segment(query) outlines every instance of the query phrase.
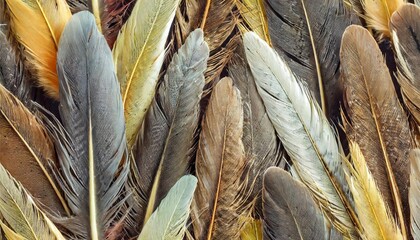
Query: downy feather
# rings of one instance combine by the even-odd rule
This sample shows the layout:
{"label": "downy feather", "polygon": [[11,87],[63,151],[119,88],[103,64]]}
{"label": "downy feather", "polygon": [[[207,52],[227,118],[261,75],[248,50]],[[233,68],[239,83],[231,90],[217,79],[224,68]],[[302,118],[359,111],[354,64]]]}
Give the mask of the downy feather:
{"label": "downy feather", "polygon": [[348,119],[344,119],[344,126],[348,139],[357,143],[367,160],[367,164],[385,201],[392,213],[396,215],[404,236],[406,236],[405,222],[408,221],[408,194],[409,170],[408,153],[412,146],[408,121],[406,116],[398,100],[390,74],[377,43],[367,30],[359,26],[351,26],[344,32],[340,54],[342,76],[344,88],[344,101]]}
{"label": "downy feather", "polygon": [[290,68],[298,78],[306,84],[320,106],[329,119],[335,122],[338,120],[339,112],[339,104],[342,94],[339,84],[339,52],[341,36],[347,26],[353,23],[358,24],[352,17],[351,12],[348,11],[341,0],[295,0],[289,1],[281,0],[265,0],[266,5],[269,29],[273,47],[284,60],[288,63]]}
{"label": "downy feather", "polygon": [[197,29],[190,34],[185,43],[174,56],[167,69],[166,74],[147,113],[139,134],[135,159],[141,181],[135,190],[139,196],[138,202],[134,207],[138,215],[137,220],[140,227],[144,224],[177,180],[188,172],[196,144],[195,134],[199,121],[200,101],[204,85],[204,73],[209,53],[209,49],[204,39],[202,29]]}
{"label": "downy feather", "polygon": [[36,205],[34,200],[27,192],[20,183],[15,180],[0,163],[0,212],[4,219],[9,225],[14,232],[29,240],[43,240],[47,239],[58,240],[64,240],[64,238],[56,227],[51,222],[48,218]]}
{"label": "downy feather", "polygon": [[409,157],[410,161],[410,170],[411,168],[410,177],[409,200],[410,213],[411,231],[412,235],[415,240],[419,240],[420,238],[420,180],[420,149],[413,149],[410,153]]}
{"label": "downy feather", "polygon": [[65,27],[59,46],[57,67],[60,80],[60,114],[64,129],[61,134],[56,134],[56,147],[59,155],[61,183],[71,208],[74,214],[64,225],[80,238],[97,240],[104,238],[104,234],[115,221],[115,217],[124,199],[122,189],[126,181],[129,169],[126,150],[126,140],[124,132],[124,123],[123,108],[117,79],[114,71],[111,52],[105,40],[97,29],[93,15],[85,11],[74,15]]}
{"label": "downy feather", "polygon": [[354,233],[354,223],[355,219],[346,196],[348,189],[346,184],[336,137],[325,116],[316,102],[310,95],[307,89],[303,87],[281,57],[253,32],[245,33],[244,41],[247,59],[255,79],[258,91],[263,101],[270,119],[282,143],[291,159],[300,178],[311,191],[321,208],[339,231],[348,236]]}
{"label": "downy feather", "polygon": [[1,85],[0,87],[0,162],[32,195],[53,212],[61,214],[70,214],[67,204],[56,182],[49,166],[55,165],[57,161],[53,144],[42,124],[20,101]]}
{"label": "downy feather", "polygon": [[57,51],[60,37],[64,27],[72,15],[65,0],[6,0],[10,13],[12,30],[18,40],[25,48],[26,57],[36,74],[38,83],[51,98],[58,99],[59,95],[59,86],[56,67],[56,63]]}
{"label": "downy feather", "polygon": [[243,104],[244,118],[243,141],[246,157],[246,169],[244,173],[250,191],[249,200],[252,201],[257,200],[255,207],[257,215],[261,215],[261,202],[262,176],[265,170],[271,166],[278,166],[281,164],[285,164],[282,160],[282,149],[281,144],[277,137],[275,130],[268,116],[261,98],[258,93],[252,73],[247,63],[243,44],[241,42],[231,60],[228,66],[229,75],[232,79],[239,90],[242,98]]}
{"label": "downy feather", "polygon": [[351,142],[350,145],[352,164],[349,163],[350,174],[346,177],[354,197],[355,207],[360,223],[361,228],[360,231],[363,239],[376,240],[386,240],[384,239],[394,240],[403,239],[403,236],[386,204],[372,175],[369,170],[366,162],[361,150],[357,144]]}
{"label": "downy feather", "polygon": [[420,49],[417,47],[420,42],[417,35],[420,34],[420,24],[418,20],[420,16],[420,8],[411,4],[406,4],[393,14],[391,20],[391,25],[398,69],[397,80],[401,86],[403,99],[407,108],[418,124],[420,124],[420,68],[417,63],[420,61]]}
{"label": "downy feather", "polygon": [[176,183],[169,191],[165,198],[161,202],[159,206],[151,216],[145,225],[138,239],[139,240],[159,240],[163,239],[180,240],[184,239],[184,235],[187,230],[186,224],[190,214],[190,206],[193,198],[197,183],[197,179],[193,175],[188,175],[180,178]]}
{"label": "downy feather", "polygon": [[256,32],[259,36],[261,38],[271,45],[271,41],[268,29],[268,25],[265,7],[264,4],[264,0],[240,0],[235,2],[240,14],[246,23],[246,27],[242,24],[239,26],[242,26],[241,29],[248,28],[252,31]]}
{"label": "downy feather", "polygon": [[147,110],[152,102],[161,67],[164,59],[164,53],[165,43],[178,5],[181,0],[158,0],[154,1],[146,0],[137,1],[131,14],[127,21],[122,28],[113,48],[113,55],[117,76],[120,83],[124,107],[126,123],[126,132],[129,151],[136,140],[136,136],[139,131]]}
{"label": "downy feather", "polygon": [[198,184],[193,201],[192,208],[192,222],[195,238],[200,240],[207,239],[238,239],[240,236],[240,225],[239,218],[244,217],[242,209],[243,199],[241,195],[242,184],[241,179],[245,165],[244,150],[242,142],[243,122],[243,112],[240,94],[237,88],[233,86],[231,78],[223,78],[216,85],[211,96],[202,124],[202,130],[200,136],[195,167]]}
{"label": "downy feather", "polygon": [[279,168],[271,167],[264,173],[263,196],[264,222],[264,239],[270,239],[274,240],[279,239],[326,239],[325,236],[328,235],[324,226],[324,218],[320,210],[313,199],[309,190],[305,185],[297,181],[287,172]]}

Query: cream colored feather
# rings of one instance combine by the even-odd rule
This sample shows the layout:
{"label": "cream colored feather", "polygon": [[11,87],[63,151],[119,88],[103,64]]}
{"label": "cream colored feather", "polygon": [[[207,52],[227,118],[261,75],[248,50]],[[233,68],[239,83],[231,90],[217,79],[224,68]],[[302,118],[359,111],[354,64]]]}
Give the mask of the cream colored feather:
{"label": "cream colored feather", "polygon": [[153,98],[161,67],[163,63],[165,43],[168,35],[175,12],[180,0],[138,0],[128,20],[122,29],[115,43],[113,51],[113,55],[117,76],[120,83],[124,107],[126,122],[126,133],[129,147],[130,149],[135,139],[146,112]]}
{"label": "cream colored feather", "polygon": [[349,165],[351,176],[347,176],[351,191],[353,194],[356,211],[361,224],[361,234],[363,239],[376,240],[386,240],[384,239],[394,240],[403,239],[401,232],[384,201],[375,182],[373,177],[368,169],[365,159],[358,145],[351,142],[350,147],[351,155],[353,166]]}
{"label": "cream colored feather", "polygon": [[56,68],[56,59],[59,40],[64,27],[71,16],[69,8],[65,0],[6,0],[11,16],[12,30],[18,40],[25,48],[25,52],[31,65],[36,72],[38,83],[51,97],[58,99],[59,89],[58,78]]}

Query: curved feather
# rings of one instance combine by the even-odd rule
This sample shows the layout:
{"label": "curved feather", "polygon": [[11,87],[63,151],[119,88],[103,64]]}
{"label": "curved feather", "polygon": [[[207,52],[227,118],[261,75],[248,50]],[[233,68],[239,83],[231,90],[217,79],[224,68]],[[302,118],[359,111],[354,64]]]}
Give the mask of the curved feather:
{"label": "curved feather", "polygon": [[401,232],[386,204],[375,182],[374,178],[371,174],[361,150],[357,144],[351,142],[350,145],[352,164],[349,165],[351,176],[348,176],[348,181],[354,197],[355,207],[359,219],[361,224],[361,235],[363,239],[372,239],[383,240],[387,239],[392,240],[403,239]]}
{"label": "curved feather", "polygon": [[186,223],[189,217],[191,203],[193,198],[197,183],[197,179],[191,175],[186,175],[188,176],[181,177],[169,191],[165,198],[161,202],[158,207],[144,226],[138,240],[156,240],[165,239],[182,240],[187,229]]}
{"label": "curved feather", "polygon": [[293,179],[291,175],[282,169],[274,167],[270,167],[264,174],[263,197],[264,219],[264,239],[325,239],[326,231],[324,227],[324,219],[320,210],[313,199],[309,190],[301,183]]}
{"label": "curved feather", "polygon": [[268,29],[268,25],[265,7],[264,4],[264,0],[240,0],[236,1],[236,5],[239,11],[247,26],[241,25],[243,30],[243,28],[248,28],[252,31],[257,33],[260,37],[266,41],[271,45],[271,41]]}
{"label": "curved feather", "polygon": [[247,59],[255,79],[258,91],[263,101],[270,119],[281,141],[290,157],[299,176],[313,194],[321,208],[339,231],[348,236],[354,233],[355,218],[352,212],[351,207],[346,195],[348,187],[345,181],[339,149],[336,137],[326,118],[315,101],[311,97],[306,88],[302,86],[281,57],[253,32],[244,34],[244,40]]}
{"label": "curved feather", "polygon": [[410,153],[409,157],[410,161],[410,180],[409,197],[411,232],[414,239],[420,239],[420,201],[419,203],[420,195],[420,165],[419,167],[420,161],[420,149],[413,149]]}
{"label": "curved feather", "polygon": [[406,4],[393,14],[391,20],[391,25],[398,69],[398,75],[397,80],[401,86],[404,103],[418,124],[420,123],[420,109],[419,111],[420,103],[420,68],[417,64],[420,59],[420,49],[417,47],[420,42],[417,35],[420,34],[420,25],[417,20],[420,16],[420,8],[411,4]]}
{"label": "curved feather", "polygon": [[98,32],[93,15],[87,12],[79,12],[73,16],[65,28],[59,46],[57,67],[60,80],[60,114],[63,124],[65,133],[57,136],[56,145],[59,157],[61,172],[61,183],[74,216],[69,220],[73,222],[65,225],[77,235],[83,238],[95,239],[103,239],[104,234],[115,221],[116,214],[124,200],[122,193],[123,187],[127,179],[129,165],[126,156],[126,140],[124,132],[124,123],[123,108],[117,79],[114,72],[111,52],[103,36]]}
{"label": "curved feather", "polygon": [[38,240],[51,239],[64,240],[64,238],[55,226],[51,222],[48,218],[36,205],[33,198],[28,194],[21,184],[16,181],[0,163],[0,211],[5,220],[14,232],[29,240]]}
{"label": "curved feather", "polygon": [[243,112],[241,99],[239,91],[234,87],[231,78],[223,78],[216,85],[214,89],[202,123],[202,129],[199,140],[195,167],[198,184],[192,206],[192,222],[195,239],[238,239],[240,235],[240,227],[239,218],[245,214],[242,210],[243,199],[241,195],[241,190],[242,186],[241,179],[245,166],[244,151],[242,142],[243,122]]}
{"label": "curved feather", "polygon": [[113,54],[117,76],[120,83],[125,113],[127,142],[130,150],[134,142],[148,108],[152,101],[158,79],[159,74],[164,58],[164,49],[166,40],[178,5],[181,0],[165,0],[149,1],[141,0],[136,3],[130,16],[124,25],[115,43]]}
{"label": "curved feather", "polygon": [[408,121],[406,116],[398,100],[390,74],[377,43],[367,30],[359,26],[351,26],[344,32],[340,55],[343,79],[345,108],[349,118],[349,122],[345,121],[345,131],[348,138],[358,144],[362,152],[366,157],[368,166],[386,203],[390,208],[392,213],[397,215],[404,236],[405,234],[405,222],[408,217],[408,194],[409,172],[408,152],[412,146]]}
{"label": "curved feather", "polygon": [[51,210],[59,214],[70,214],[67,204],[59,188],[49,167],[51,165],[55,165],[57,161],[53,144],[51,140],[40,121],[14,96],[1,85],[0,86],[0,162],[17,180],[21,182],[26,189],[44,205]]}
{"label": "curved feather", "polygon": [[192,155],[196,146],[195,134],[199,121],[200,101],[204,85],[204,73],[209,53],[209,49],[204,39],[202,30],[198,29],[190,34],[185,43],[174,56],[168,67],[164,80],[160,86],[147,114],[138,138],[137,151],[135,158],[141,180],[138,187],[140,198],[135,210],[139,213],[137,219],[140,226],[144,224],[177,180],[188,172]]}
{"label": "curved feather", "polygon": [[10,13],[12,30],[18,40],[25,48],[26,57],[36,72],[38,84],[45,90],[48,95],[56,99],[59,97],[59,86],[56,68],[56,59],[59,40],[64,27],[71,16],[71,13],[65,0],[24,0],[6,0]]}

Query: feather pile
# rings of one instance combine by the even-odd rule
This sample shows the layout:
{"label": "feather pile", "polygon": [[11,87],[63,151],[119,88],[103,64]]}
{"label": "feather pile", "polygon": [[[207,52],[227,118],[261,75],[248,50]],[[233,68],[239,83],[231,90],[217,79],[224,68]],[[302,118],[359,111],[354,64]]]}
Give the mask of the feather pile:
{"label": "feather pile", "polygon": [[71,0],[0,0],[0,239],[85,239],[196,240],[229,239],[253,240],[268,239],[336,239],[399,240],[420,239],[420,66],[420,1],[414,0]]}

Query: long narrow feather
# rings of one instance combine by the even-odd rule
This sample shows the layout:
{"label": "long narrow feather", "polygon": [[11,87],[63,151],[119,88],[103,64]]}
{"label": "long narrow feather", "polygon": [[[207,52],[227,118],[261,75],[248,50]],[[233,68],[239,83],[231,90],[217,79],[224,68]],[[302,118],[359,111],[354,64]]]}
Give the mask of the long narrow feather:
{"label": "long narrow feather", "polygon": [[245,166],[244,151],[242,140],[243,114],[241,98],[239,91],[234,87],[231,78],[223,78],[214,88],[202,125],[196,161],[196,173],[198,180],[198,186],[193,200],[192,211],[192,223],[195,236],[195,239],[238,239],[240,234],[240,229],[239,218],[244,215],[241,210],[243,199],[241,195],[241,177]]}
{"label": "long narrow feather", "polygon": [[263,101],[270,119],[281,141],[290,157],[299,176],[304,183],[312,192],[321,208],[339,231],[348,236],[354,233],[354,223],[355,219],[346,195],[348,188],[346,184],[336,137],[330,125],[317,104],[312,98],[306,88],[302,86],[281,57],[253,32],[245,33],[244,40],[247,59],[255,79],[258,91]]}
{"label": "long narrow feather", "polygon": [[385,202],[374,179],[369,170],[366,162],[361,150],[357,144],[351,142],[350,145],[352,164],[349,165],[351,176],[347,176],[350,187],[354,197],[355,207],[362,229],[360,229],[361,233],[363,239],[382,240],[388,239],[391,240],[403,239],[403,236]]}
{"label": "long narrow feather", "polygon": [[[25,238],[19,234],[15,232],[11,229],[5,224],[2,222],[0,222],[1,228],[4,233],[4,236],[9,240],[25,240]],[[4,237],[2,236],[0,239],[1,239]]]}
{"label": "long narrow feather", "polygon": [[339,103],[342,94],[339,85],[339,52],[341,36],[347,26],[353,23],[358,24],[352,17],[351,13],[345,8],[343,1],[339,0],[297,0],[287,1],[265,0],[266,5],[269,29],[273,47],[277,50],[278,54],[289,64],[290,68],[299,79],[305,82],[324,112],[331,120],[336,121],[339,115]]}
{"label": "long narrow feather", "polygon": [[190,34],[185,43],[174,56],[168,68],[163,82],[159,87],[156,95],[146,116],[138,139],[136,159],[140,180],[138,188],[140,197],[137,209],[138,215],[137,219],[140,226],[144,224],[177,180],[188,172],[195,146],[195,132],[198,126],[199,118],[200,101],[204,85],[204,73],[209,53],[208,47],[204,40],[202,29],[197,29]]}
{"label": "long narrow feather", "polygon": [[114,72],[111,52],[103,36],[98,32],[93,15],[87,12],[81,12],[74,15],[64,29],[59,47],[57,67],[60,80],[60,114],[66,134],[56,135],[56,145],[59,157],[61,172],[61,183],[74,215],[66,225],[73,233],[82,238],[97,239],[103,239],[105,233],[113,223],[124,198],[122,190],[127,178],[129,167],[126,155],[126,140],[124,132],[124,121],[122,103],[117,79]]}
{"label": "long narrow feather", "polygon": [[228,66],[230,76],[240,91],[243,103],[244,119],[243,142],[247,160],[246,164],[247,166],[244,174],[248,182],[248,186],[251,191],[249,198],[251,201],[258,199],[255,206],[257,214],[261,214],[261,200],[262,176],[266,169],[271,166],[279,166],[282,159],[282,153],[281,144],[276,135],[275,130],[268,116],[261,98],[257,90],[254,78],[246,60],[243,43],[237,49]]}
{"label": "long narrow feather", "polygon": [[21,182],[29,192],[48,208],[54,212],[64,214],[70,214],[68,207],[48,165],[54,165],[57,161],[53,144],[41,123],[20,101],[1,85],[0,86],[0,162],[17,180]]}
{"label": "long narrow feather", "polygon": [[32,240],[33,239],[39,240],[50,239],[64,240],[64,238],[55,226],[51,222],[48,218],[36,205],[33,198],[28,194],[21,184],[16,181],[1,164],[0,166],[0,211],[6,222],[11,226],[12,230],[26,239]]}
{"label": "long narrow feather", "polygon": [[342,67],[342,74],[344,89],[344,96],[345,108],[349,119],[344,121],[347,137],[358,144],[364,156],[366,156],[368,166],[386,203],[390,208],[392,213],[396,215],[405,237],[405,222],[408,218],[408,194],[409,172],[408,153],[412,146],[408,121],[406,116],[398,100],[388,68],[385,64],[384,59],[376,42],[367,30],[359,26],[351,26],[344,32],[340,56]]}
{"label": "long narrow feather", "polygon": [[11,18],[12,30],[18,40],[25,48],[26,55],[30,63],[36,72],[38,83],[51,97],[58,99],[59,93],[59,86],[56,68],[56,59],[58,46],[61,34],[65,25],[71,16],[69,8],[64,0],[56,0],[52,1],[46,0],[30,0],[26,1],[20,0],[6,0],[9,9],[11,14]]}
{"label": "long narrow feather", "polygon": [[391,33],[390,24],[392,14],[400,8],[403,4],[407,2],[406,0],[360,0],[362,6],[364,10],[364,18],[368,27],[376,31],[378,35],[379,41],[386,37],[389,38],[391,37]]}
{"label": "long narrow feather", "polygon": [[260,37],[266,41],[271,45],[271,41],[268,29],[268,25],[265,7],[264,4],[264,0],[240,0],[235,2],[237,6],[242,17],[248,26],[250,30],[256,32]]}
{"label": "long narrow feather", "polygon": [[420,97],[419,99],[420,91],[420,68],[417,64],[420,59],[420,50],[418,47],[419,42],[418,38],[418,34],[420,34],[420,25],[417,20],[420,16],[420,8],[411,4],[406,4],[393,14],[391,20],[391,26],[398,68],[398,81],[401,86],[404,103],[418,124],[420,124]]}
{"label": "long narrow feather", "polygon": [[128,20],[124,25],[117,39],[113,50],[113,54],[117,75],[120,83],[125,113],[127,142],[130,149],[134,142],[141,125],[146,112],[150,105],[154,95],[160,69],[164,59],[164,50],[166,39],[168,35],[175,12],[180,0],[165,0],[149,1],[141,0],[136,3],[132,12]]}
{"label": "long narrow feather", "polygon": [[409,201],[411,226],[411,231],[413,238],[417,240],[420,239],[420,181],[420,149],[413,149],[410,153],[409,157],[410,161],[410,169],[411,167],[410,176]]}
{"label": "long narrow feather", "polygon": [[176,183],[170,190],[166,196],[161,202],[159,206],[146,223],[138,239],[139,240],[154,240],[167,239],[180,240],[184,239],[184,236],[187,229],[186,225],[190,212],[190,206],[193,198],[197,183],[197,179],[190,174],[179,179]]}
{"label": "long narrow feather", "polygon": [[264,239],[324,239],[326,228],[324,228],[324,219],[320,210],[313,199],[309,190],[301,183],[293,179],[291,175],[285,171],[279,168],[271,167],[264,173],[263,199],[264,217]]}

